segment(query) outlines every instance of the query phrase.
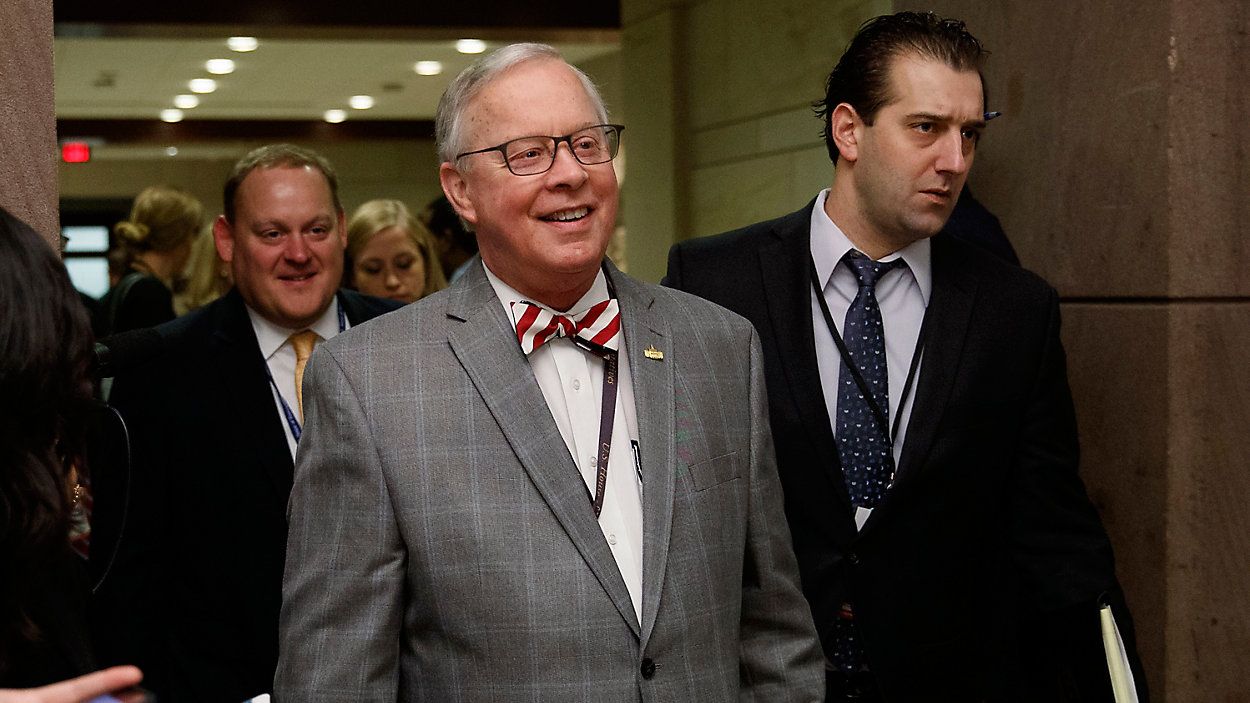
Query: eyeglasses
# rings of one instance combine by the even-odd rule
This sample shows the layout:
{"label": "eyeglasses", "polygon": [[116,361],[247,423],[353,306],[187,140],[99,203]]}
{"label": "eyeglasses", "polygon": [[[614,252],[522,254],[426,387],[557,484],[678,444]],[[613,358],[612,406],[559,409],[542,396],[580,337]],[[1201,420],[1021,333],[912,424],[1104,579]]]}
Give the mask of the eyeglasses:
{"label": "eyeglasses", "polygon": [[494,152],[503,154],[505,164],[511,173],[518,176],[537,175],[547,172],[553,165],[560,143],[567,143],[574,158],[583,165],[594,165],[611,161],[618,153],[623,125],[604,124],[592,126],[566,136],[536,136],[517,138],[492,147],[458,154],[456,160],[471,155]]}

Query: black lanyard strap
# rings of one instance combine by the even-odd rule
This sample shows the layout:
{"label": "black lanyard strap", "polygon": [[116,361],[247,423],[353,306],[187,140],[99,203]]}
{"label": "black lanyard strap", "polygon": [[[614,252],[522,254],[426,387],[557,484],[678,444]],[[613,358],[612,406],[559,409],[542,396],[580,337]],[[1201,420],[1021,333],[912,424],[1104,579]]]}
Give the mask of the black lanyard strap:
{"label": "black lanyard strap", "polygon": [[602,348],[575,337],[574,341],[584,349],[603,359],[605,363],[599,439],[596,455],[596,475],[595,490],[590,497],[596,518],[600,516],[604,500],[613,433],[616,402],[618,391],[618,353],[613,350]]}
{"label": "black lanyard strap", "polygon": [[887,416],[869,389],[835,324],[825,298],[819,279],[814,260],[809,258],[809,273],[813,289],[824,319],[844,364],[851,374],[860,392],[868,404],[875,419],[884,436],[889,438],[892,448],[896,440],[900,425],[903,409],[910,394],[922,355],[928,324],[927,308],[923,319],[916,346],[912,356],[909,369],[896,411],[893,426],[889,424]]}

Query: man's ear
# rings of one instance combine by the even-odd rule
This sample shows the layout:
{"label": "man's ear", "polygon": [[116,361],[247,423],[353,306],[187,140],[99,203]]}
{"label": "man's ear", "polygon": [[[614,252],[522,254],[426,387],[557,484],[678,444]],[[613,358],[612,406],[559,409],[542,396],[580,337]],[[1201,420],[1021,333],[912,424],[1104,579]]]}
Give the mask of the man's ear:
{"label": "man's ear", "polygon": [[466,179],[450,162],[445,162],[440,165],[439,173],[440,181],[444,193],[460,217],[470,224],[477,224],[476,212]]}
{"label": "man's ear", "polygon": [[341,209],[337,213],[337,226],[338,238],[340,242],[340,249],[345,250],[347,245],[347,234],[345,214]]}
{"label": "man's ear", "polygon": [[219,215],[213,223],[212,232],[217,252],[222,261],[228,263],[232,263],[235,239],[232,225],[227,221],[224,215]]}
{"label": "man's ear", "polygon": [[841,158],[854,164],[858,157],[858,142],[862,137],[865,124],[853,107],[846,103],[840,103],[834,110],[831,116],[830,125],[831,137],[838,149]]}

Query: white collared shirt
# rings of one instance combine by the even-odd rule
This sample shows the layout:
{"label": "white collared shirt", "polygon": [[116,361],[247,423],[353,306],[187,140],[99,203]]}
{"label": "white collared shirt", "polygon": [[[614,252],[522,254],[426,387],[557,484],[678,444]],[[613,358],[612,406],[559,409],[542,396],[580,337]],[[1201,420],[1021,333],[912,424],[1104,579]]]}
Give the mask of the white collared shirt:
{"label": "white collared shirt", "polygon": [[[638,439],[637,421],[626,341],[622,325],[618,355],[618,391],[604,498],[599,524],[627,588],[638,619],[642,621],[642,552],[643,546],[642,489],[632,443]],[[597,476],[597,451],[601,420],[604,362],[566,338],[557,338],[547,342],[528,356],[528,361],[565,444],[589,491],[594,492]],[[497,277],[483,263],[488,279],[514,328],[519,313],[514,314],[511,302],[531,301]],[[576,315],[608,297],[607,280],[601,269],[589,291],[564,314]]]}
{"label": "white collared shirt", "polygon": [[295,351],[289,340],[290,336],[305,329],[313,330],[323,340],[333,337],[340,332],[339,302],[337,296],[313,325],[307,328],[289,329],[274,324],[248,306],[247,311],[256,335],[261,355],[265,359],[274,382],[270,387],[273,394],[275,410],[278,414],[284,429],[292,459],[296,456],[297,441],[291,430],[282,406],[283,399],[297,418],[299,413],[296,398],[294,377],[296,358]]}
{"label": "white collared shirt", "polygon": [[[892,426],[900,402],[904,403],[899,420],[898,434],[892,449],[896,468],[900,460],[920,372],[919,365],[908,397],[903,399],[902,394],[932,290],[931,243],[927,237],[884,257],[880,261],[891,261],[901,258],[907,265],[885,272],[876,284],[875,292],[882,318],[887,358],[889,419]],[[850,268],[841,262],[842,257],[855,246],[829,217],[824,208],[829,192],[827,188],[818,196],[811,218],[811,252],[823,293],[836,327],[841,335],[847,312],[858,291],[857,278]],[[831,336],[813,289],[810,294],[816,353],[824,398],[833,431],[837,433],[836,416],[841,356]],[[870,511],[861,508],[855,517],[861,528]]]}

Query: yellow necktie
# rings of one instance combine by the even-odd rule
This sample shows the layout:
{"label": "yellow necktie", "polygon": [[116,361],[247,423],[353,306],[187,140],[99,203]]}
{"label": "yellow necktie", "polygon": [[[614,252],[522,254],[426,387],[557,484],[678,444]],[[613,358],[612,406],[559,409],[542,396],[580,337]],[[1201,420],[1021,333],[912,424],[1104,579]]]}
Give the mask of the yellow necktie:
{"label": "yellow necktie", "polygon": [[288,338],[296,354],[295,375],[295,390],[300,422],[304,421],[304,416],[302,404],[302,385],[305,366],[313,351],[315,344],[321,339],[316,333],[310,330],[306,330],[293,334]]}

